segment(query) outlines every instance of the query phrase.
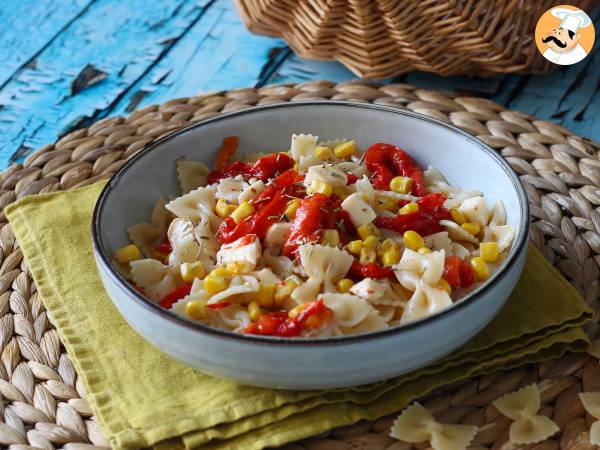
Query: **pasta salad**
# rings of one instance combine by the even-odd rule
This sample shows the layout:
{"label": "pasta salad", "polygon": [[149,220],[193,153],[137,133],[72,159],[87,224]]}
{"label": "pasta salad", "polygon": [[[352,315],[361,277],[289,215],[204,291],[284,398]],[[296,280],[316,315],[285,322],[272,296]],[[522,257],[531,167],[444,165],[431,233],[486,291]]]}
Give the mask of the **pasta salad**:
{"label": "pasta salad", "polygon": [[506,222],[506,213],[501,200],[490,207],[479,190],[452,187],[436,168],[422,169],[408,153],[393,144],[376,143],[361,152],[354,141],[345,139],[322,141],[310,134],[293,134],[289,151],[237,157],[238,137],[226,137],[217,155],[214,171],[198,161],[179,159],[175,164],[183,195],[168,201],[159,198],[148,223],[137,224],[126,229],[132,243],[115,251],[114,260],[121,273],[147,298],[172,312],[214,327],[247,334],[286,337],[326,337],[368,332],[406,324],[449,307],[478,285],[486,281],[510,251],[515,232]]}

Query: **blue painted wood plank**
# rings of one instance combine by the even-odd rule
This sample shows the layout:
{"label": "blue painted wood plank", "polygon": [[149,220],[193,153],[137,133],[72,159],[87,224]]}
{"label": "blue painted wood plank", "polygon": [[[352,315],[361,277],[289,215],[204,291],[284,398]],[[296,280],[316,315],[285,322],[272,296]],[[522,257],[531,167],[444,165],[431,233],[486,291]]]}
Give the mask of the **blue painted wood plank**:
{"label": "blue painted wood plank", "polygon": [[4,85],[18,69],[28,64],[35,64],[34,58],[42,50],[76,19],[87,11],[94,0],[65,0],[58,2],[54,0],[2,0],[0,4],[0,62],[0,86]]}
{"label": "blue painted wood plank", "polygon": [[166,56],[132,87],[115,108],[111,110],[111,114],[123,114],[131,110],[132,103],[141,106],[162,102],[172,98],[190,96],[202,91],[219,90],[260,85],[262,82],[289,52],[283,40],[251,34],[245,29],[231,0],[219,0],[214,2],[199,22],[183,37],[177,42]]}
{"label": "blue painted wood plank", "polygon": [[[202,16],[210,2],[194,0],[167,0],[153,1],[151,7],[144,0],[97,0],[86,12],[75,20],[36,57],[36,66],[24,68],[12,78],[0,92],[0,104],[4,105],[0,113],[0,165],[4,166],[15,150],[25,148],[32,149],[56,140],[62,132],[74,124],[85,124],[99,117],[125,94],[130,86],[145,75]],[[95,84],[72,95],[72,84],[86,68],[93,67],[106,75]]]}

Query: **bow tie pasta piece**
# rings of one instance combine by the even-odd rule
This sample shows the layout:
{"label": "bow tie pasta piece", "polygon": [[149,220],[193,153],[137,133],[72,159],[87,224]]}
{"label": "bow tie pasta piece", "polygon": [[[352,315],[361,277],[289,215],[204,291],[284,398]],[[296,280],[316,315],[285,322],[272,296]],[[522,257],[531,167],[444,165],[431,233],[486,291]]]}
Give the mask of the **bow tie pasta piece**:
{"label": "bow tie pasta piece", "polygon": [[189,219],[175,218],[170,225],[167,234],[172,247],[172,250],[169,256],[169,266],[177,267],[183,263],[189,263],[197,261],[200,251],[200,247],[194,235],[194,223]]}
{"label": "bow tie pasta piece", "polygon": [[181,159],[176,161],[176,168],[180,185],[182,190],[182,194],[185,194],[199,187],[206,186],[207,182],[207,177],[211,170],[206,165],[201,162]]}
{"label": "bow tie pasta piece", "polygon": [[214,260],[217,252],[220,246],[211,227],[209,217],[203,216],[195,227],[194,230],[194,235],[200,247],[200,257],[201,261],[205,257],[209,257]]}
{"label": "bow tie pasta piece", "polygon": [[513,420],[509,430],[509,438],[512,443],[517,444],[531,444],[539,442],[548,438],[557,432],[559,428],[550,418],[537,414],[540,408],[540,394],[537,384],[532,384],[513,392],[505,395],[494,401],[493,404],[503,415]]}
{"label": "bow tie pasta piece", "polygon": [[402,324],[432,315],[452,305],[452,300],[448,293],[442,288],[428,285],[423,282],[419,285],[411,297],[406,304],[400,322]]}
{"label": "bow tie pasta piece", "polygon": [[167,229],[170,217],[169,211],[165,208],[166,202],[163,198],[159,198],[156,203],[152,211],[150,223],[142,223],[131,226],[127,228],[128,237],[134,244],[138,246],[146,257],[154,257],[154,250],[164,239]]}
{"label": "bow tie pasta piece", "polygon": [[478,239],[472,235],[455,222],[447,220],[440,220],[439,224],[445,227],[445,228],[451,237],[456,240],[469,242],[475,244],[479,243]]}
{"label": "bow tie pasta piece", "polygon": [[230,202],[237,203],[240,196],[249,185],[249,184],[245,182],[242,176],[224,178],[220,180],[217,185],[217,190],[215,196],[217,198],[222,198]]}
{"label": "bow tie pasta piece", "polygon": [[348,180],[347,176],[339,167],[332,165],[317,165],[309,167],[304,182],[306,186],[310,186],[315,181],[319,181],[330,184],[333,187],[346,186]]}
{"label": "bow tie pasta piece", "polygon": [[498,243],[498,248],[499,252],[503,252],[505,250],[509,248],[514,238],[515,232],[513,227],[509,225],[490,225],[488,228],[495,241]]}
{"label": "bow tie pasta piece", "polygon": [[213,229],[217,229],[221,221],[214,212],[215,198],[215,193],[212,187],[200,187],[169,202],[165,207],[178,217],[190,219],[198,223],[203,217],[207,217]]}
{"label": "bow tie pasta piece", "polygon": [[357,177],[362,177],[367,174],[367,170],[365,166],[357,162],[351,161],[341,161],[334,164],[345,173],[351,173]]}
{"label": "bow tie pasta piece", "polygon": [[505,208],[503,203],[501,200],[497,200],[492,209],[491,214],[490,225],[496,225],[500,226],[505,225],[507,220]]}
{"label": "bow tie pasta piece", "polygon": [[447,231],[432,234],[424,237],[425,246],[434,251],[444,251],[446,257],[457,256],[464,260],[470,256],[469,250],[462,245],[451,240],[448,235]]}
{"label": "bow tie pasta piece", "polygon": [[153,259],[143,259],[130,262],[132,279],[135,284],[143,289],[146,296],[155,301],[159,300],[174,289],[178,284],[176,276],[171,268]]}
{"label": "bow tie pasta piece", "polygon": [[315,244],[300,245],[299,251],[301,268],[309,279],[293,291],[292,298],[298,302],[303,303],[314,300],[323,284],[325,292],[335,292],[334,283],[344,277],[352,265],[354,258],[348,252],[337,248]]}
{"label": "bow tie pasta piece", "polygon": [[[387,323],[384,319],[380,317],[378,312],[362,298],[349,294],[326,293],[319,295],[318,299],[322,299],[326,306],[333,310],[334,314],[334,326],[336,329],[333,334],[336,335],[351,334],[365,330],[372,331],[387,328]],[[367,324],[363,324],[366,320]]]}
{"label": "bow tie pasta piece", "polygon": [[590,441],[592,445],[600,445],[600,392],[587,392],[583,393],[578,393],[583,406],[586,411],[597,420],[594,422],[592,424],[589,431],[590,437]]}
{"label": "bow tie pasta piece", "polygon": [[422,279],[425,284],[434,285],[436,286],[443,274],[445,258],[445,252],[441,250],[422,255],[412,250],[406,248],[403,253],[402,257],[395,269],[396,276],[400,283],[407,289],[413,291],[418,287],[414,279]]}
{"label": "bow tie pasta piece", "polygon": [[392,289],[391,283],[387,280],[377,280],[370,278],[365,278],[350,288],[350,293],[364,299],[369,303],[373,305],[404,306],[406,302],[404,298]]}
{"label": "bow tie pasta piece", "polygon": [[216,304],[233,296],[236,296],[240,294],[246,294],[258,292],[259,288],[259,282],[254,276],[246,275],[240,276],[233,276],[228,288],[212,296],[207,302],[208,305]]}
{"label": "bow tie pasta piece", "polygon": [[355,187],[357,193],[361,194],[361,196],[365,196],[367,202],[374,203],[376,198],[376,191],[368,177],[364,175],[355,182]]}
{"label": "bow tie pasta piece", "polygon": [[478,429],[476,426],[468,425],[459,425],[445,424],[437,422],[431,413],[417,402],[406,408],[396,419],[391,428],[390,436],[399,440],[412,443],[419,443],[429,441],[431,446],[435,450],[465,450],[473,439]]}
{"label": "bow tie pasta piece", "polygon": [[466,218],[470,222],[476,223],[482,226],[486,226],[488,223],[490,213],[487,204],[486,200],[481,196],[476,196],[464,200],[458,209],[459,212],[463,213]]}
{"label": "bow tie pasta piece", "polygon": [[256,235],[246,235],[231,243],[222,245],[220,250],[217,253],[217,264],[220,265],[234,264],[238,263],[243,264],[248,271],[254,270],[262,253],[262,246],[259,239]]}

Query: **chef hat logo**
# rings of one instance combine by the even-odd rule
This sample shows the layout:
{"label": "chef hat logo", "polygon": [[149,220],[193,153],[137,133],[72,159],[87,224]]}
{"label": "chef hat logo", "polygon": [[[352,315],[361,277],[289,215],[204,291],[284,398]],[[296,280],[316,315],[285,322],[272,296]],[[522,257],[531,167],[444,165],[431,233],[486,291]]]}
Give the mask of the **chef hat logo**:
{"label": "chef hat logo", "polygon": [[593,49],[595,36],[594,25],[588,14],[579,8],[569,5],[559,5],[551,8],[542,15],[538,21],[535,32],[535,42],[538,49],[547,60],[557,65],[570,65],[582,61]]}

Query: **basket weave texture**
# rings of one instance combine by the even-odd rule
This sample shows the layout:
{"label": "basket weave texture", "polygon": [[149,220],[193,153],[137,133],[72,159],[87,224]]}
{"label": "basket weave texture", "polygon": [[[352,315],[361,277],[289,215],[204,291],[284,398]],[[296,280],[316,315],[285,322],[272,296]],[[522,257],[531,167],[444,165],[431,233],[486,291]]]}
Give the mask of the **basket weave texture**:
{"label": "basket weave texture", "polygon": [[[54,144],[43,147],[20,164],[13,165],[0,174],[0,359],[0,444],[13,450],[58,448],[86,450],[108,446],[85,398],[85,392],[46,312],[3,211],[5,206],[24,195],[68,189],[89,184],[112,175],[133,155],[155,140],[190,123],[258,104],[309,99],[355,100],[405,108],[449,122],[478,137],[502,154],[520,176],[527,189],[532,213],[531,240],[576,288],[595,311],[599,310],[600,218],[600,145],[575,135],[565,128],[505,108],[488,100],[469,97],[451,97],[436,91],[420,90],[410,85],[396,84],[382,86],[365,82],[335,83],[319,81],[304,84],[267,86],[259,89],[245,89],[172,100],[162,105],[143,108],[128,116],[104,119],[88,128],[72,132]],[[598,360],[585,353],[518,369],[472,379],[437,390],[421,401],[441,421],[473,424],[480,427],[471,449],[535,450],[590,449],[588,429],[594,419],[585,413],[578,397],[579,391],[600,391],[600,367]],[[545,442],[529,446],[514,446],[507,442],[510,422],[490,404],[495,398],[532,382],[539,383],[543,403],[541,413],[551,417],[560,427],[560,432]],[[395,441],[388,435],[393,416],[373,422],[363,422],[287,446],[287,450],[424,450],[428,445],[413,445]],[[599,325],[595,321],[585,328],[592,339],[596,337]]]}
{"label": "basket weave texture", "polygon": [[[358,76],[370,79],[385,78],[415,70],[431,72],[444,75],[457,74],[479,74],[526,72],[538,73],[550,71],[554,66],[539,54],[534,41],[535,26],[541,14],[558,3],[546,0],[422,0],[235,0],[241,16],[250,31],[260,34],[283,37],[289,46],[301,57],[312,59],[338,60]],[[569,3],[584,9],[591,4],[591,0],[574,0]]]}

